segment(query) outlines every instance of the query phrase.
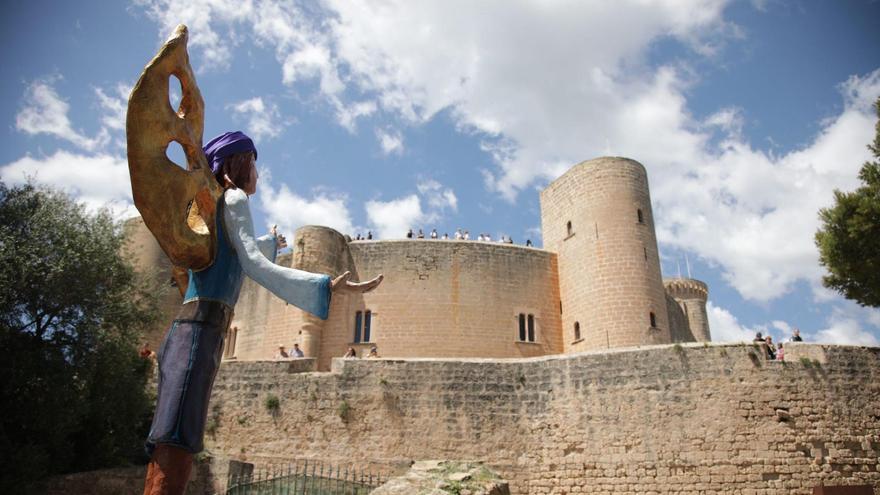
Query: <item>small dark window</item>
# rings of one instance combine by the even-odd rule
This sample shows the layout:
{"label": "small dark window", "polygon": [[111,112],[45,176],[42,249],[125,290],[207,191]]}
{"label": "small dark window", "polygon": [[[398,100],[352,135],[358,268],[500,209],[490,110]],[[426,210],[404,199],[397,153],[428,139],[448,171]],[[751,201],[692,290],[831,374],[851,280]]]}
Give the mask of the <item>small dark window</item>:
{"label": "small dark window", "polygon": [[372,312],[369,310],[365,311],[364,322],[363,338],[363,342],[371,342],[371,320]]}
{"label": "small dark window", "polygon": [[571,221],[568,221],[567,224],[567,234],[568,236],[572,235],[573,231],[572,230],[572,225]]}
{"label": "small dark window", "polygon": [[647,262],[648,259],[648,256],[647,249],[645,246],[644,251],[644,258]]}
{"label": "small dark window", "polygon": [[530,314],[528,316],[528,342],[535,342],[535,326],[534,315]]}
{"label": "small dark window", "polygon": [[361,338],[362,322],[363,314],[361,311],[357,311],[355,317],[354,339],[353,340],[354,343],[361,343]]}
{"label": "small dark window", "polygon": [[576,340],[580,340],[581,338],[581,334],[579,322],[575,322],[574,325],[574,339]]}
{"label": "small dark window", "polygon": [[526,341],[526,323],[525,314],[520,313],[518,318],[519,322],[519,341]]}
{"label": "small dark window", "polygon": [[559,305],[559,309],[561,315],[563,312],[562,300],[561,302],[560,300]]}
{"label": "small dark window", "polygon": [[652,328],[656,328],[656,317],[654,313],[652,312],[649,313],[650,321],[650,325]]}
{"label": "small dark window", "polygon": [[638,224],[639,223],[644,223],[643,213],[641,209],[637,209]]}

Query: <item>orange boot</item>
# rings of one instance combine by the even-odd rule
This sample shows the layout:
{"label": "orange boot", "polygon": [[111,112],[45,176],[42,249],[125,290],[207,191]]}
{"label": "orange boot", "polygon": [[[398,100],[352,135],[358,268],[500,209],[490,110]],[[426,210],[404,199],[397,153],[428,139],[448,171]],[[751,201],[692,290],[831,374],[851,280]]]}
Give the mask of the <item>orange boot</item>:
{"label": "orange boot", "polygon": [[148,465],[143,495],[183,495],[192,469],[192,454],[185,450],[168,445],[158,444],[155,449]]}

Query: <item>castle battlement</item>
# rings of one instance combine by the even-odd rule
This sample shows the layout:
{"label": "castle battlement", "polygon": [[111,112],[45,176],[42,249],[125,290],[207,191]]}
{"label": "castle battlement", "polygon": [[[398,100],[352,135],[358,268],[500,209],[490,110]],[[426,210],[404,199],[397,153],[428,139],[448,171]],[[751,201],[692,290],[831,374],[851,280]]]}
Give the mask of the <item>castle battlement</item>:
{"label": "castle battlement", "polygon": [[675,278],[671,279],[664,279],[663,283],[668,293],[677,299],[699,299],[705,302],[708,297],[708,286],[703,282],[695,279],[683,278]]}

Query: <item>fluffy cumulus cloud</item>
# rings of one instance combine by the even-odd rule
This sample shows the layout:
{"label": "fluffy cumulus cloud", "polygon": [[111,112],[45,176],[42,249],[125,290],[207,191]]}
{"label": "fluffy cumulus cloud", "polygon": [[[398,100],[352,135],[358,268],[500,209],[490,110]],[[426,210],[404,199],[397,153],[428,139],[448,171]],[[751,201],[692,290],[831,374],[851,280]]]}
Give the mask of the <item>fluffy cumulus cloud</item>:
{"label": "fluffy cumulus cloud", "polygon": [[322,190],[313,191],[309,197],[303,196],[291,191],[286,184],[274,185],[268,173],[261,171],[261,178],[260,191],[257,197],[261,208],[265,213],[269,228],[273,225],[278,225],[279,232],[283,233],[292,241],[294,229],[306,225],[318,225],[330,227],[344,234],[352,234],[355,230],[350,213],[347,206],[347,199],[345,195]]}
{"label": "fluffy cumulus cloud", "polygon": [[26,89],[22,106],[16,116],[16,129],[29,135],[46,134],[51,135],[69,142],[84,150],[92,151],[105,145],[109,136],[104,128],[96,137],[90,137],[74,128],[68,116],[69,105],[56,91],[53,85],[58,77],[42,80],[38,80],[31,83]]}
{"label": "fluffy cumulus cloud", "polygon": [[0,168],[0,180],[13,185],[20,184],[30,179],[71,194],[93,211],[108,206],[118,218],[127,218],[138,214],[132,203],[128,165],[124,159],[108,154],[85,155],[62,150],[48,156],[38,157],[26,156]]}
{"label": "fluffy cumulus cloud", "polygon": [[369,222],[379,239],[403,238],[408,230],[424,222],[426,215],[422,208],[421,201],[417,195],[414,194],[384,202],[376,200],[369,201],[364,205]]}
{"label": "fluffy cumulus cloud", "polygon": [[453,212],[457,210],[457,198],[454,191],[433,179],[423,179],[416,184],[417,194],[412,194],[386,201],[374,200],[368,201],[365,205],[368,223],[380,239],[397,238],[403,238],[410,228],[416,233],[421,228],[427,237],[430,230],[430,224],[438,222],[447,212]]}
{"label": "fluffy cumulus cloud", "polygon": [[[326,0],[319,7],[306,9],[294,3],[268,0],[235,2],[223,0],[141,0],[166,35],[178,21],[191,24],[194,47],[201,48],[209,64],[220,66],[246,31],[276,52],[282,81],[292,86],[304,81],[315,82],[342,125],[353,131],[358,120],[379,111],[399,119],[402,125],[418,125],[447,109],[459,130],[479,136],[494,165],[483,171],[486,186],[511,201],[523,190],[551,180],[582,159],[605,154],[629,156],[645,163],[650,175],[659,239],[664,248],[691,251],[722,271],[724,278],[748,300],[769,301],[785,293],[799,280],[817,287],[821,272],[812,238],[817,225],[816,209],[831,203],[833,188],[851,189],[873,130],[872,100],[880,93],[880,72],[854,77],[841,85],[843,111],[823,122],[814,139],[800,149],[780,156],[758,149],[740,131],[750,115],[738,108],[720,108],[706,119],[695,118],[688,109],[687,91],[700,81],[679,62],[648,64],[648,50],[659,40],[675,39],[697,56],[714,56],[743,33],[724,18],[727,0],[586,2],[434,2]],[[385,149],[395,150],[393,139]]]}
{"label": "fluffy cumulus cloud", "polygon": [[401,133],[392,129],[388,129],[376,128],[375,133],[381,147],[382,151],[385,155],[394,154],[401,154],[404,148],[403,143],[403,139]]}
{"label": "fluffy cumulus cloud", "polygon": [[245,122],[246,132],[257,141],[261,141],[277,137],[282,133],[284,126],[278,106],[273,103],[266,103],[262,97],[255,97],[250,99],[228,105],[227,108],[232,111],[236,119],[240,119]]}
{"label": "fluffy cumulus cloud", "polygon": [[766,333],[766,327],[762,326],[754,327],[749,327],[742,324],[739,321],[731,312],[724,308],[717,306],[710,301],[707,304],[707,313],[712,340],[716,342],[747,342],[752,340],[757,332]]}

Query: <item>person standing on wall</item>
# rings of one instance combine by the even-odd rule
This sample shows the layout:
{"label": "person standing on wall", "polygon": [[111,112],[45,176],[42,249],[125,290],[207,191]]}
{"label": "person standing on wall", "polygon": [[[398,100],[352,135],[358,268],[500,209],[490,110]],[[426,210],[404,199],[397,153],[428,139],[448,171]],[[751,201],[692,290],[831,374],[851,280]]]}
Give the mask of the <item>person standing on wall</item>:
{"label": "person standing on wall", "polygon": [[214,176],[224,190],[218,201],[216,220],[217,252],[213,262],[208,268],[197,272],[189,271],[183,305],[168,331],[159,353],[159,372],[157,406],[146,444],[151,457],[145,481],[144,495],[183,495],[190,475],[193,455],[203,450],[203,439],[210,394],[219,364],[223,343],[245,274],[285,301],[323,319],[328,318],[331,294],[362,293],[375,289],[382,281],[382,275],[363,283],[349,282],[350,272],[334,277],[274,265],[276,251],[287,244],[276,232],[260,238],[255,238],[248,200],[256,191],[258,175],[255,164],[257,151],[252,140],[242,132],[227,132],[211,140],[203,149]]}

